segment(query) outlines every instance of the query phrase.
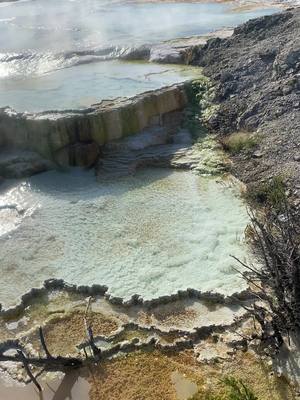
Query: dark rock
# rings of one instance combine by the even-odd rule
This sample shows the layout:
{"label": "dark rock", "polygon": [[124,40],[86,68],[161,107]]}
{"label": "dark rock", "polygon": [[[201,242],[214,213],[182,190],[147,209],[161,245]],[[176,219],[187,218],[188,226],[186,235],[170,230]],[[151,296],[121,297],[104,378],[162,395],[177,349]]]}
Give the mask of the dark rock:
{"label": "dark rock", "polygon": [[121,57],[121,59],[133,61],[136,60],[149,60],[151,48],[148,46],[144,45],[136,48],[132,48],[125,52]]}
{"label": "dark rock", "polygon": [[95,165],[100,155],[100,148],[96,142],[84,143],[79,142],[75,144],[67,146],[57,152],[55,158],[58,164],[62,166],[74,166],[85,167],[89,168]]}
{"label": "dark rock", "polygon": [[260,146],[265,150],[253,153],[252,157],[245,157],[241,154],[235,158],[231,170],[235,175],[246,183],[264,180],[265,176],[285,175],[290,176],[289,185],[294,185],[300,182],[300,164],[295,163],[295,148],[299,147],[300,123],[299,103],[300,93],[300,7],[271,15],[251,20],[235,29],[233,35],[229,38],[209,41],[206,45],[194,50],[193,64],[203,67],[205,73],[215,84],[215,101],[218,107],[208,122],[211,129],[216,132],[223,135],[239,131],[261,131]]}

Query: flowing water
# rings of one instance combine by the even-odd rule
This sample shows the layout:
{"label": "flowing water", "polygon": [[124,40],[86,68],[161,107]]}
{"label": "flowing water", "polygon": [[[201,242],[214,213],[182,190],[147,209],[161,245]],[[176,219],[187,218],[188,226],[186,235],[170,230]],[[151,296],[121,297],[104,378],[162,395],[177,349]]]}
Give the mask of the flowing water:
{"label": "flowing water", "polygon": [[[129,64],[116,61],[127,49],[147,43],[155,43],[180,37],[203,34],[223,27],[235,26],[255,16],[271,13],[274,9],[238,11],[232,9],[232,4],[213,3],[129,3],[124,1],[90,0],[50,0],[29,0],[0,4],[0,106],[10,105],[20,111],[37,111],[52,108],[56,109],[80,107],[84,107],[102,99],[131,95],[194,77],[194,71],[180,68],[152,65],[148,63]],[[114,59],[116,62],[102,62]]]}
{"label": "flowing water", "polygon": [[[198,176],[188,172],[147,168],[132,176],[113,180],[97,181],[91,171],[72,170],[66,173],[52,171],[27,179],[2,183],[0,190],[0,303],[6,308],[18,304],[22,295],[33,287],[40,287],[47,278],[61,278],[70,283],[91,285],[96,283],[108,286],[111,294],[128,299],[135,293],[148,300],[189,288],[229,295],[243,289],[245,285],[233,268],[232,254],[242,259],[247,258],[247,249],[243,240],[248,218],[246,210],[236,187],[230,187],[220,178]],[[135,3],[118,0],[25,0],[10,3],[0,2],[0,106],[9,105],[20,111],[34,111],[85,107],[102,99],[133,95],[141,92],[197,77],[198,70],[181,66],[160,65],[146,62],[123,62],[119,57],[132,47],[187,36],[199,35],[224,27],[233,26],[259,15],[271,13],[274,9],[234,11],[231,3]],[[89,386],[83,377],[68,374],[63,380],[59,379],[45,386],[44,399],[88,399]],[[0,400],[34,399],[38,397],[33,386],[12,388],[10,383],[0,381]],[[195,392],[195,384],[176,374],[172,378],[179,398],[183,399]]]}
{"label": "flowing water", "polygon": [[2,278],[0,284],[1,301],[6,307],[16,303],[21,295],[33,287],[39,287],[47,278],[62,278],[71,283],[91,285],[95,283],[108,285],[111,294],[128,299],[136,293],[147,299],[169,294],[191,287],[203,291],[212,291],[230,295],[243,287],[243,283],[234,270],[230,254],[243,257],[247,251],[242,242],[244,230],[248,220],[245,208],[234,189],[227,188],[215,178],[204,178],[188,172],[180,172],[161,169],[144,169],[133,176],[111,181],[97,182],[91,172],[75,171],[68,173],[48,172],[15,184],[1,193],[0,201],[15,210],[8,218],[7,209],[0,211],[4,215],[0,243]]}

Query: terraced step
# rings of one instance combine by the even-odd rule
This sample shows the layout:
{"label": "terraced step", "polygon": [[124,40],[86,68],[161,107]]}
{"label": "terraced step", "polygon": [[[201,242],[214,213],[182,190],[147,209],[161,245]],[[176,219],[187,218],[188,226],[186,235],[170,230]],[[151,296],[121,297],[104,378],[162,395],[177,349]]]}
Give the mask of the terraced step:
{"label": "terraced step", "polygon": [[166,143],[171,138],[166,135],[163,129],[157,127],[121,141],[116,141],[107,145],[103,150],[103,157],[99,162],[96,170],[99,177],[109,177],[124,176],[135,173],[138,168],[148,166],[155,166],[194,170],[202,174],[211,174],[224,167],[222,157],[216,155],[216,141],[212,138],[204,138],[202,142],[192,145],[190,135],[186,130],[182,130],[171,137],[173,143]]}

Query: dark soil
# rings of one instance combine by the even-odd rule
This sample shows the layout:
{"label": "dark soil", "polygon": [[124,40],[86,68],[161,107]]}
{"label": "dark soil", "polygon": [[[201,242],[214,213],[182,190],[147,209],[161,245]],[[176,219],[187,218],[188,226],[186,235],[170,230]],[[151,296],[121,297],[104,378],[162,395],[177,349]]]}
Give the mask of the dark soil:
{"label": "dark soil", "polygon": [[204,46],[194,48],[192,64],[202,66],[205,74],[214,81],[216,90],[215,101],[220,107],[209,120],[210,128],[222,135],[227,135],[237,131],[257,132],[259,136],[259,142],[254,150],[241,152],[233,157],[233,173],[247,184],[268,179],[273,176],[282,175],[290,188],[290,194],[296,204],[300,202],[300,8],[293,8],[280,13],[252,20],[236,28],[231,38],[221,39],[212,39]]}

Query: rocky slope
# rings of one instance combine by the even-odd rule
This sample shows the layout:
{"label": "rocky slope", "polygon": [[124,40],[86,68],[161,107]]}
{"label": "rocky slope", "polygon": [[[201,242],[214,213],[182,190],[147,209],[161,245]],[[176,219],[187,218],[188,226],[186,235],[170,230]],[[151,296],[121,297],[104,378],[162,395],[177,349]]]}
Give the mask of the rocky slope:
{"label": "rocky slope", "polygon": [[205,46],[194,48],[192,64],[204,67],[205,74],[215,82],[216,95],[215,100],[219,107],[209,121],[210,127],[222,135],[227,135],[236,131],[257,132],[259,138],[257,147],[251,152],[242,152],[234,156],[233,172],[246,183],[264,180],[278,174],[283,175],[291,187],[296,199],[300,194],[300,12],[300,8],[294,8],[281,13],[252,20],[235,29],[233,34],[230,38],[210,40]]}

